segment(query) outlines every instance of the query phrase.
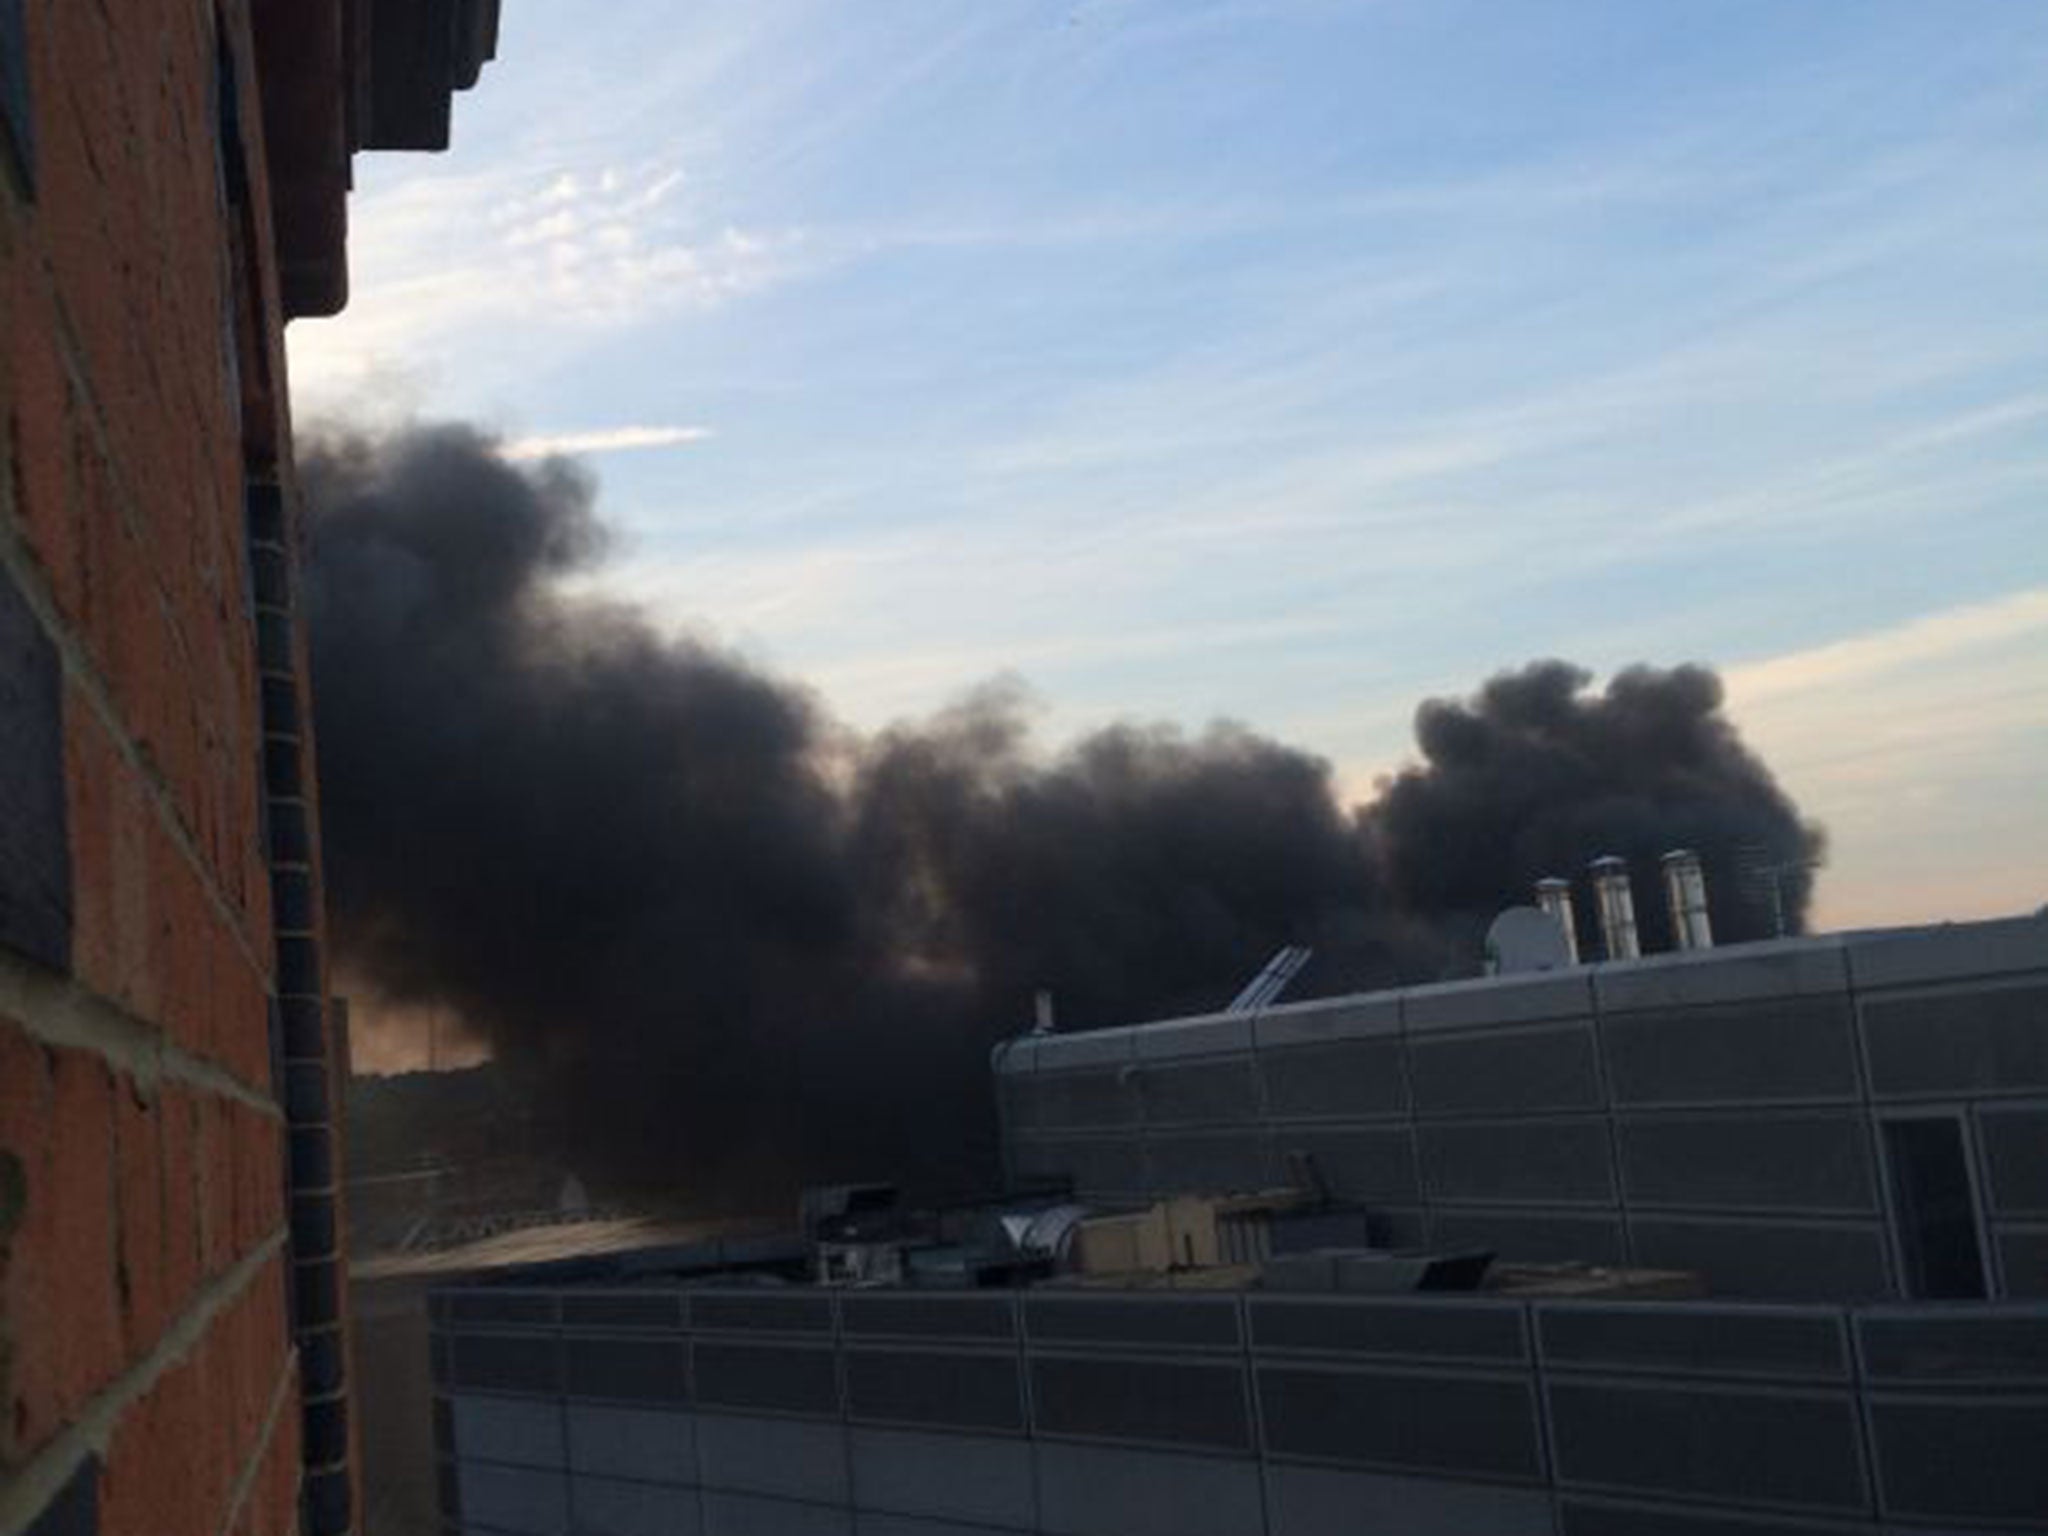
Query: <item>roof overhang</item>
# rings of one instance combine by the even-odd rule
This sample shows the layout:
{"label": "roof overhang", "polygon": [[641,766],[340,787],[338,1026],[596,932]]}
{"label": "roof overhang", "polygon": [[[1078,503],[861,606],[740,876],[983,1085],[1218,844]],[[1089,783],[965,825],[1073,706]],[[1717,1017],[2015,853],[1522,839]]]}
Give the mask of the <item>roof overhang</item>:
{"label": "roof overhang", "polygon": [[346,206],[353,154],[359,150],[440,150],[448,147],[453,93],[474,86],[485,62],[496,54],[500,0],[253,0],[251,11],[282,302],[286,318],[332,315],[347,303]]}

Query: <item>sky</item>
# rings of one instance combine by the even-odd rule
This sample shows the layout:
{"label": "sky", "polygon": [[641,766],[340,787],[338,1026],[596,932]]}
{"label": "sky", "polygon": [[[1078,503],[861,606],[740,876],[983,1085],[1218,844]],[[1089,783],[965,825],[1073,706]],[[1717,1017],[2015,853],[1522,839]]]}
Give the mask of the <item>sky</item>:
{"label": "sky", "polygon": [[2031,0],[1915,1],[993,0],[504,0],[499,57],[457,105],[450,153],[358,157],[348,311],[289,331],[298,428],[468,418],[503,434],[512,454],[585,456],[620,539],[590,586],[810,684],[833,714],[863,728],[930,714],[996,676],[1030,687],[1048,744],[1111,720],[1240,721],[1328,757],[1354,799],[1410,756],[1413,705],[1543,655],[1594,668],[1701,660],[1723,670],[1734,719],[1833,843],[1816,914],[1825,927],[1994,915],[2048,902],[2048,9]]}

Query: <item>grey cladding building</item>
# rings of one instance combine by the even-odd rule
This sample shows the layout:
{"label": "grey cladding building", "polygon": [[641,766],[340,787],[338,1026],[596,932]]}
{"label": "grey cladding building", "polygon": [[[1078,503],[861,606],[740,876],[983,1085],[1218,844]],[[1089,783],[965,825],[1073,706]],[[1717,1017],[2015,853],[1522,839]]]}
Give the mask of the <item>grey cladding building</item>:
{"label": "grey cladding building", "polygon": [[1389,1242],[1487,1246],[1521,1259],[1572,1258],[1698,1270],[1714,1295],[1802,1299],[2048,1297],[2048,917],[1787,940],[1279,1006],[1251,1015],[1223,1015],[1011,1043],[996,1062],[1011,1173],[1019,1177],[1071,1176],[1081,1194],[1110,1201],[1195,1189],[1256,1189],[1287,1182],[1289,1154],[1308,1153],[1333,1194],[1379,1213]]}
{"label": "grey cladding building", "polygon": [[588,1279],[449,1287],[433,1301],[445,1519],[459,1532],[649,1536],[966,1536],[1042,1532],[1073,1536],[1444,1536],[1761,1536],[1882,1530],[1923,1536],[2048,1527],[2048,924],[2038,919],[1763,945],[1014,1043],[996,1061],[1013,1173],[1066,1176],[1101,1204],[1276,1184],[1308,1155],[1335,1195],[1365,1207],[1388,1240],[1697,1269],[1710,1294],[1691,1301],[1531,1299],[1501,1294],[1387,1295],[814,1287],[733,1274],[718,1251],[677,1252]]}

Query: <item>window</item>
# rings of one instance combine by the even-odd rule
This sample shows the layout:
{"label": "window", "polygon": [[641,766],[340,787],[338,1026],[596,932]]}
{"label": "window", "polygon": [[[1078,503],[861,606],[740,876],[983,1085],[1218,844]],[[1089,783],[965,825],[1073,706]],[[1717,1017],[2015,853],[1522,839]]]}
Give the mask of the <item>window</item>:
{"label": "window", "polygon": [[1901,1260],[1905,1294],[1916,1299],[1984,1298],[1986,1286],[1975,1199],[1960,1115],[1896,1117],[1882,1122],[1891,1212]]}

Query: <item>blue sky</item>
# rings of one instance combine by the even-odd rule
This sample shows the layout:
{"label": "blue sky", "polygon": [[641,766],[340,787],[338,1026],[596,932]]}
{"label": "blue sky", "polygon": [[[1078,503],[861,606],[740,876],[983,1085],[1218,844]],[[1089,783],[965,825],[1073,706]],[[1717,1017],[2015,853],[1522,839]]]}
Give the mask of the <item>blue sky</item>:
{"label": "blue sky", "polygon": [[1413,703],[1543,654],[1595,667],[1702,659],[1725,669],[1737,720],[1836,839],[1821,916],[1839,924],[2020,910],[2048,900],[2048,15],[2030,0],[1520,3],[1516,0],[744,0],[688,4],[506,0],[500,57],[458,109],[450,155],[362,157],[352,206],[350,311],[291,331],[299,420],[469,416],[529,450],[583,441],[624,540],[598,585],[810,682],[838,715],[865,727],[933,711],[994,674],[1016,674],[1041,698],[1047,742],[1112,718],[1238,719],[1328,755],[1355,795],[1406,756]]}

